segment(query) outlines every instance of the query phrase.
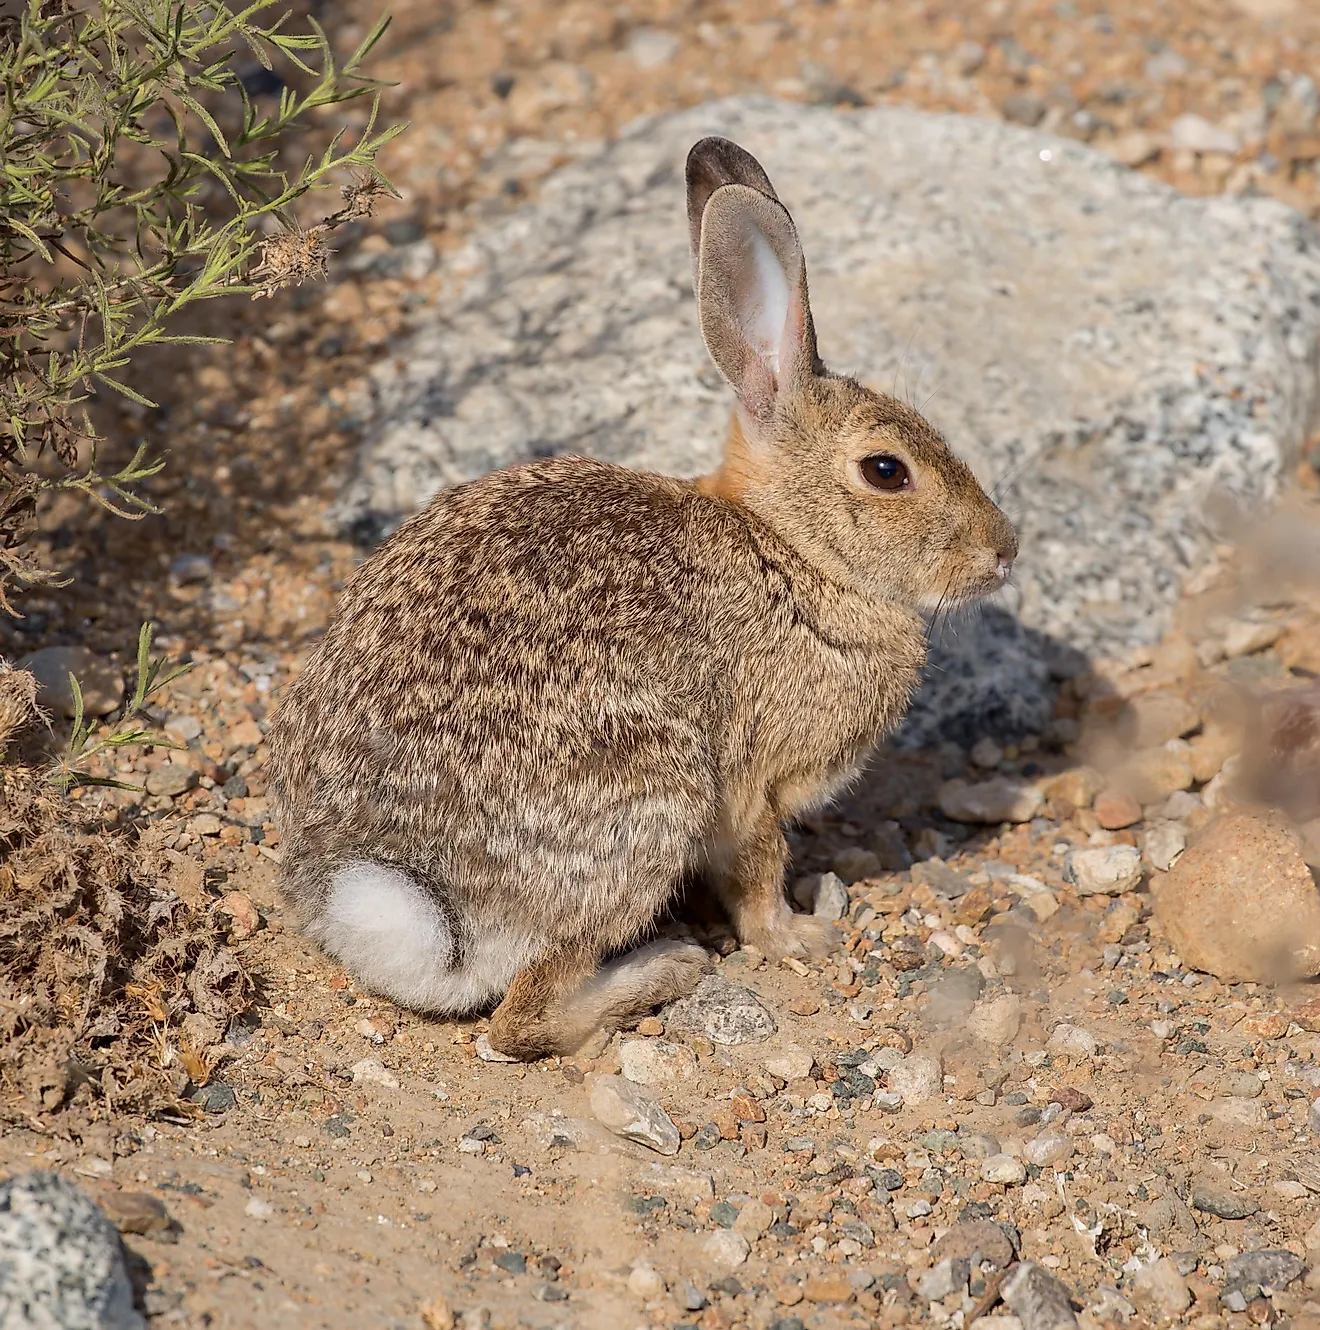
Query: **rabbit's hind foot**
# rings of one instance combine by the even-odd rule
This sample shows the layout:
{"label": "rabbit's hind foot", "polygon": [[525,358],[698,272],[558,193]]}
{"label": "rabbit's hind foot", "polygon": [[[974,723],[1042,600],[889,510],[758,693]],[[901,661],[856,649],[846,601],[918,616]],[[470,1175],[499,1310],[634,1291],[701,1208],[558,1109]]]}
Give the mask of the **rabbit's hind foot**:
{"label": "rabbit's hind foot", "polygon": [[574,1053],[596,1029],[618,1030],[652,1008],[689,994],[710,968],[709,956],[700,945],[663,939],[645,945],[592,972],[594,963],[590,955],[561,954],[538,962],[520,973],[491,1019],[489,1038],[493,1049],[528,1062],[549,1055]]}

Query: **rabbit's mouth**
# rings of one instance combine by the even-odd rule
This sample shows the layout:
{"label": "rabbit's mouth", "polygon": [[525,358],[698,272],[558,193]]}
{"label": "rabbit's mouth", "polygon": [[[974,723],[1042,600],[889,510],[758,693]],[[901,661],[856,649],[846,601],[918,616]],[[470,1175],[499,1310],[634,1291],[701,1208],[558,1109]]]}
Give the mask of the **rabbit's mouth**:
{"label": "rabbit's mouth", "polygon": [[[1010,581],[1014,560],[985,551],[985,559],[977,559],[977,567],[969,568],[964,564],[951,571],[943,581],[942,591],[928,593],[921,598],[919,609],[937,615],[942,612],[970,604],[1000,592]],[[985,562],[994,558],[994,563],[986,568]]]}

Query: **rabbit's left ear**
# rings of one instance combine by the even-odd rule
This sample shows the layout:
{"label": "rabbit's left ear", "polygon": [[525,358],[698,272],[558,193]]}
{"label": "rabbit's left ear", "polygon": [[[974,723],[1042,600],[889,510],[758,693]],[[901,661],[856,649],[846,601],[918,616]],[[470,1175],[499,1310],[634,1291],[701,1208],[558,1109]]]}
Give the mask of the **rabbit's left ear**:
{"label": "rabbit's left ear", "polygon": [[737,144],[723,137],[711,136],[698,141],[689,152],[685,168],[688,218],[695,290],[698,282],[702,219],[707,202],[717,189],[727,184],[742,184],[778,202],[777,195],[765,171],[753,156]]}
{"label": "rabbit's left ear", "polygon": [[816,343],[809,304],[805,263],[796,229],[786,209],[777,200],[749,186],[728,183],[713,191],[704,208],[699,245],[697,294],[702,336],[717,368],[734,389],[756,433],[770,424],[781,401],[799,390],[817,370]]}

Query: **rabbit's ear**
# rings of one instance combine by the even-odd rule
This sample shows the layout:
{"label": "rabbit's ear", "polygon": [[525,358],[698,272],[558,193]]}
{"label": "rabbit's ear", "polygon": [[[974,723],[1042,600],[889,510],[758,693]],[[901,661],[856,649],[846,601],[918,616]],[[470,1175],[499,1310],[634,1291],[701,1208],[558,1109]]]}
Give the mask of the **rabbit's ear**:
{"label": "rabbit's ear", "polygon": [[701,224],[697,286],[700,321],[704,341],[717,368],[735,390],[752,421],[765,426],[773,418],[777,400],[818,370],[814,330],[809,306],[805,263],[798,235],[790,215],[779,201],[747,185],[731,184],[717,188],[706,203]]}
{"label": "rabbit's ear", "polygon": [[702,219],[707,202],[716,190],[727,184],[742,184],[776,200],[777,195],[767,175],[757,160],[742,147],[724,137],[713,136],[701,139],[689,151],[685,169],[688,216],[695,291],[699,277],[699,260]]}

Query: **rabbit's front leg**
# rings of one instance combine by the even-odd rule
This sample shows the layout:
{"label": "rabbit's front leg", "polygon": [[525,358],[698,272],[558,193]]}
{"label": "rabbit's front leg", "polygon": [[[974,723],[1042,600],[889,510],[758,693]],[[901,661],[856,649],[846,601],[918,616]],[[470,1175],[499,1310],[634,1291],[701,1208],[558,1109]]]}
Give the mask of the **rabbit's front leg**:
{"label": "rabbit's front leg", "polygon": [[712,866],[714,887],[741,943],[756,947],[773,960],[789,956],[821,958],[839,943],[839,934],[829,921],[793,913],[784,894],[784,875],[788,857],[787,845],[777,811],[768,803],[745,831],[737,845],[729,848]]}

